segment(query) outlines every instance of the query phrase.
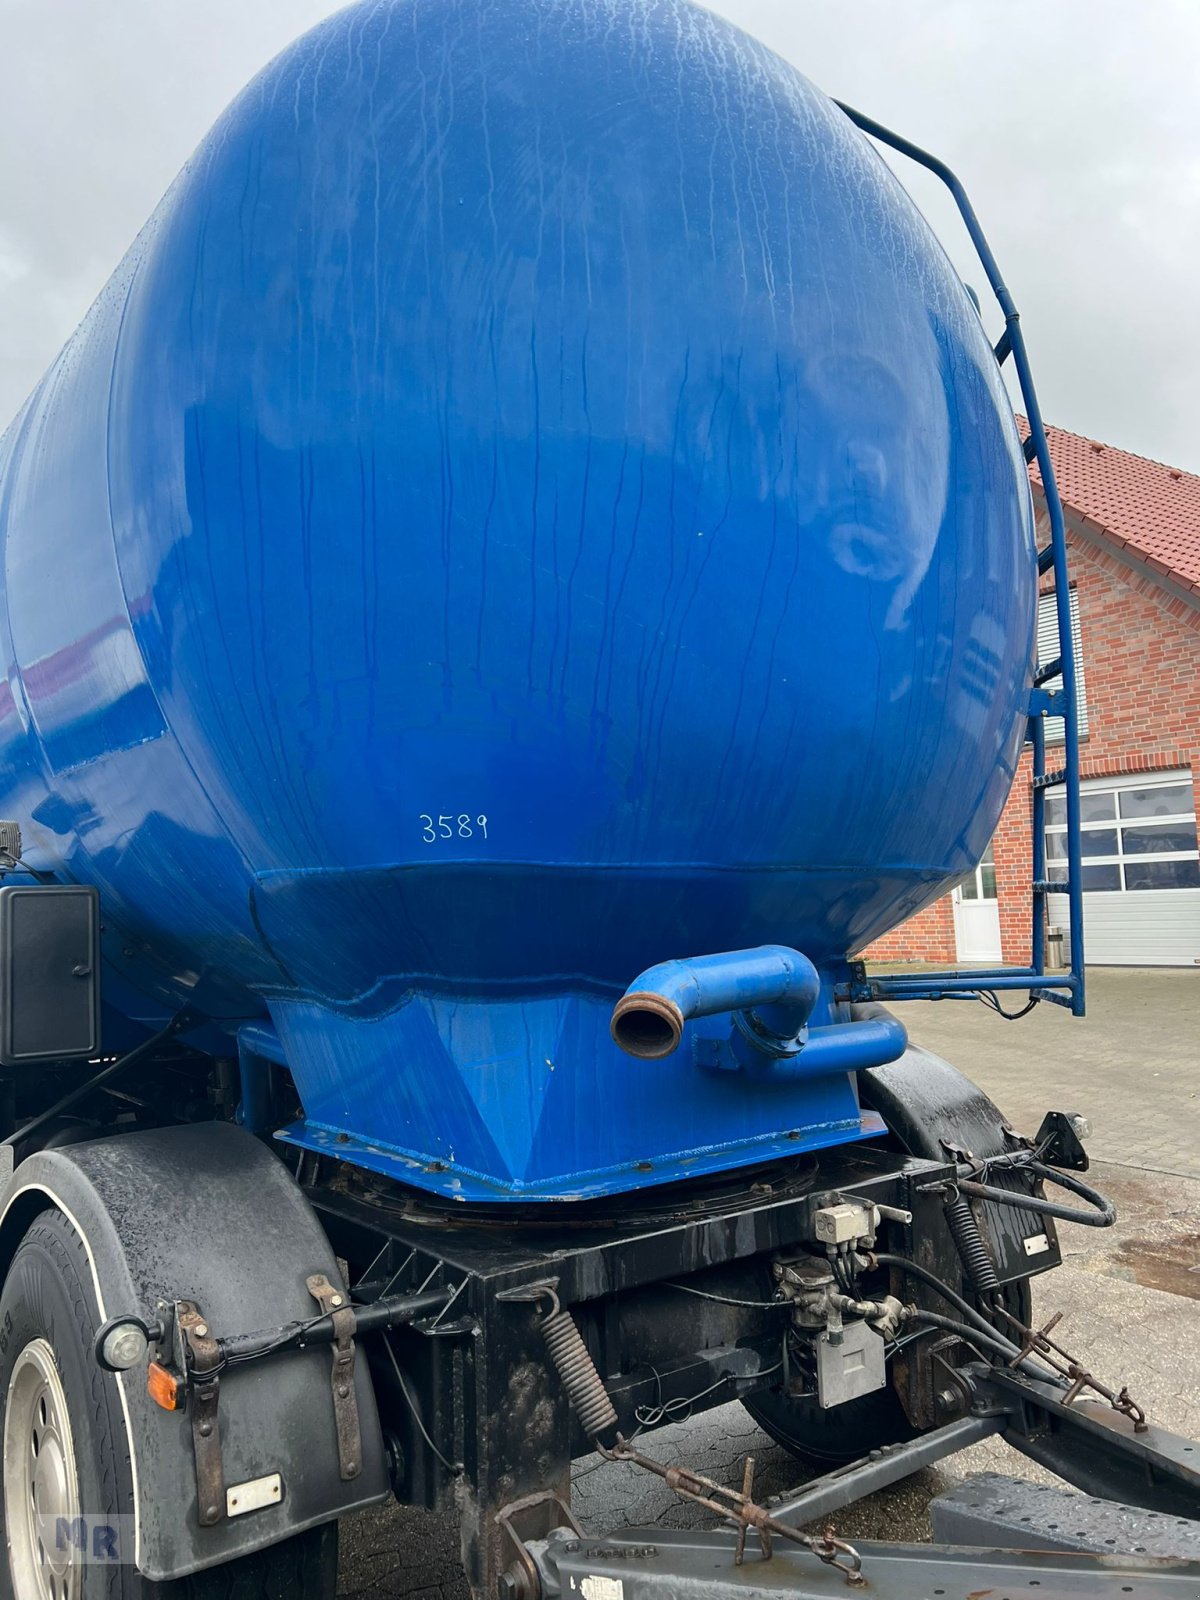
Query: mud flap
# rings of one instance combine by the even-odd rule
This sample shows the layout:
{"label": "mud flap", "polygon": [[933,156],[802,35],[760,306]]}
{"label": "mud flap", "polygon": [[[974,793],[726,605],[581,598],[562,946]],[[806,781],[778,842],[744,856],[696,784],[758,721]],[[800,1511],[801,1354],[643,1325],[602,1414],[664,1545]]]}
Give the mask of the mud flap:
{"label": "mud flap", "polygon": [[[97,1323],[126,1312],[153,1321],[160,1302],[191,1302],[212,1338],[253,1332],[313,1317],[320,1310],[305,1282],[318,1273],[343,1292],[336,1256],[304,1195],[274,1153],[244,1130],[227,1124],[203,1124],[134,1134],[38,1152],[20,1165],[5,1184],[0,1229],[0,1266],[5,1270],[31,1221],[49,1207],[62,1212],[85,1244],[93,1281]],[[148,1579],[164,1582],[231,1559],[388,1497],[389,1487],[384,1446],[367,1362],[353,1363],[353,1382],[361,1450],[356,1473],[348,1479],[342,1470],[327,1348],[293,1352],[221,1371],[215,1411],[223,1499],[201,1508],[191,1414],[161,1410],[148,1396],[144,1367],[106,1380],[119,1384],[133,1473],[136,1565]]]}
{"label": "mud flap", "polygon": [[[987,1095],[953,1066],[919,1046],[912,1044],[896,1063],[860,1072],[858,1082],[862,1103],[881,1114],[890,1131],[910,1155],[941,1161],[960,1151],[978,1158],[1002,1154],[1013,1145],[1004,1138],[1005,1119]],[[1053,1220],[1034,1212],[981,1200],[977,1214],[991,1248],[1000,1283],[1016,1282],[1060,1265],[1061,1254]],[[1019,1190],[1031,1181],[1026,1176],[996,1172],[987,1180],[996,1186]]]}

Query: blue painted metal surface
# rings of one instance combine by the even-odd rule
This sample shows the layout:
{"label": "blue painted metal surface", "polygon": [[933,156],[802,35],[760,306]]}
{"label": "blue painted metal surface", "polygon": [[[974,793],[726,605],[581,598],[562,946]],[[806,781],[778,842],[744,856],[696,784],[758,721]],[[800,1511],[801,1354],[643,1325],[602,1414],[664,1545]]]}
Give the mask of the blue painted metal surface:
{"label": "blue painted metal surface", "polygon": [[[926,974],[923,978],[857,979],[842,990],[857,999],[974,997],[983,992],[994,1001],[997,988],[1028,990],[1036,1000],[1052,1001],[1083,1017],[1086,1009],[1082,888],[1079,723],[1074,644],[1070,618],[1068,556],[1064,515],[1017,307],[961,181],[945,162],[840,101],[839,106],[866,133],[937,175],[950,191],[1004,318],[1006,328],[994,350],[998,365],[1013,357],[1029,432],[1024,454],[1038,463],[1049,526],[1050,542],[1038,552],[1038,573],[1053,572],[1060,657],[1038,666],[1029,698],[1028,740],[1032,747],[1031,966],[1003,968],[997,975],[1003,982],[981,982],[994,975],[982,972]],[[1067,883],[1050,883],[1045,876],[1045,790],[1062,786],[1066,804]],[[1064,978],[1052,977],[1046,970],[1046,894],[1067,894],[1071,952],[1070,970]],[[1065,727],[1062,769],[1047,770],[1044,717],[1061,716]],[[1063,686],[1053,696],[1040,686],[1059,675]]]}
{"label": "blue painted metal surface", "polygon": [[391,0],[340,12],[273,62],[220,120],[0,446],[6,682],[0,713],[0,794],[36,865],[103,891],[110,1019],[158,1020],[186,1002],[214,1019],[211,1049],[245,1020],[269,1018],[304,1101],[305,1121],[286,1135],[442,1191],[510,1197],[603,1193],[838,1142],[869,1132],[848,1076],[762,1083],[746,1073],[698,1069],[688,1043],[660,1063],[633,1062],[608,1037],[610,1007],[639,970],[666,959],[782,939],[811,957],[824,978],[813,1029],[846,1025],[831,995],[852,952],[940,893],[982,855],[1016,770],[1031,685],[1036,574],[1031,500],[1013,416],[975,310],[925,223],[856,128],[798,73],[722,20],[677,0]]}

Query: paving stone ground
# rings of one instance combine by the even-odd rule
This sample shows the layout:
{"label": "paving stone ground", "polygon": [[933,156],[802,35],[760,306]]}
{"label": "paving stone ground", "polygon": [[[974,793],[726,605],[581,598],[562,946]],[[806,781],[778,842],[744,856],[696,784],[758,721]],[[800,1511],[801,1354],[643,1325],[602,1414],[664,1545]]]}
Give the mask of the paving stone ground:
{"label": "paving stone ground", "polygon": [[[1118,1201],[1119,1225],[1106,1231],[1062,1225],[1064,1265],[1038,1285],[1036,1310],[1066,1314],[1058,1334],[1115,1386],[1125,1381],[1155,1422],[1178,1432],[1200,1437],[1200,971],[1099,969],[1089,974],[1089,1017],[1081,1022],[1045,1004],[1020,1023],[1005,1023],[974,1003],[913,1004],[902,1012],[914,1039],[952,1060],[981,1084],[1018,1128],[1033,1132],[1046,1109],[1083,1110],[1092,1120],[1093,1181]],[[343,1524],[340,1590],[344,1600],[468,1600],[458,1560],[456,1519],[390,1507]],[[799,1483],[803,1476],[791,1459],[762,1435],[739,1405],[729,1405],[652,1435],[646,1449],[723,1481],[740,1481],[742,1458],[752,1452],[758,1464],[756,1488],[765,1495]],[[928,1502],[940,1489],[973,1471],[994,1470],[1043,1482],[1057,1481],[1002,1443],[991,1440],[855,1506],[835,1519],[838,1532],[852,1538],[928,1539]],[[576,1463],[573,1501],[584,1526],[599,1531],[632,1526],[685,1526],[703,1522],[659,1483],[631,1469],[591,1461]]]}
{"label": "paving stone ground", "polygon": [[1046,1107],[1085,1110],[1094,1125],[1089,1150],[1093,1158],[1158,1173],[1200,1179],[1200,968],[1099,968],[1088,971],[1086,1018],[1076,1019],[1060,1007],[1043,1004],[1021,1022],[1005,1023],[977,1002],[912,1003],[901,1012],[912,1036],[976,1079],[1017,1127],[1034,1132]]}

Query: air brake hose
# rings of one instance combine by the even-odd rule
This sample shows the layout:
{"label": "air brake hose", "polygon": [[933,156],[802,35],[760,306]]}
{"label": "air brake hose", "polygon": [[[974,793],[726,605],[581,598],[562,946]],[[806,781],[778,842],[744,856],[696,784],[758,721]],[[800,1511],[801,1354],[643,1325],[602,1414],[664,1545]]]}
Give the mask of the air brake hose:
{"label": "air brake hose", "polygon": [[1042,1197],[997,1188],[968,1179],[957,1178],[957,1187],[962,1194],[1033,1212],[1086,1226],[1102,1228],[1112,1226],[1117,1218],[1114,1204],[1074,1176],[1059,1169],[1054,1169],[1035,1159],[1030,1158],[1014,1165],[1014,1170],[1025,1171],[1072,1192],[1087,1202],[1087,1209],[1069,1207]]}
{"label": "air brake hose", "polygon": [[998,1340],[1006,1346],[1006,1354],[1009,1359],[1019,1354],[1019,1347],[997,1331],[996,1327],[966,1300],[935,1274],[911,1259],[896,1254],[869,1252],[870,1261],[875,1264],[897,1268],[922,1281],[932,1288],[952,1305],[966,1321],[993,1340]]}
{"label": "air brake hose", "polygon": [[1028,1376],[1040,1382],[1065,1387],[1061,1378],[1025,1357],[1013,1360],[1009,1352],[1009,1342],[991,1328],[986,1335],[982,1330],[966,1326],[960,1321],[914,1307],[905,1320],[957,1333],[964,1341],[991,1351],[993,1359],[999,1358],[1016,1367]]}
{"label": "air brake hose", "polygon": [[1037,1380],[1063,1386],[1057,1376],[1022,1356],[1018,1346],[1001,1333],[948,1285],[929,1270],[908,1258],[888,1253],[870,1252],[870,1259],[874,1265],[895,1267],[924,1282],[955,1307],[964,1321],[956,1321],[916,1308],[907,1320],[922,1321],[960,1333],[969,1332],[996,1354]]}
{"label": "air brake hose", "polygon": [[981,1294],[988,1294],[999,1288],[999,1279],[984,1236],[967,1197],[959,1192],[945,1204],[944,1211],[946,1221],[966,1273],[974,1288]]}

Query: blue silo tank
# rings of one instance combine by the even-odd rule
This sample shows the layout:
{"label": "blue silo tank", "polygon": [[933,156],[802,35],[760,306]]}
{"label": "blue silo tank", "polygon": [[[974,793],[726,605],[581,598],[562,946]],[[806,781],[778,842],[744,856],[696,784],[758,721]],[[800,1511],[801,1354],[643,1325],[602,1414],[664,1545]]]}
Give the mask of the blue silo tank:
{"label": "blue silo tank", "polygon": [[30,862],[103,895],[108,1023],[160,1021],[183,1004],[212,1021],[202,1045],[287,1061],[305,1110],[284,1137],[455,1196],[546,1199],[608,1193],[850,1140],[872,1131],[847,1071],[750,1070],[724,1046],[730,1018],[688,1021],[680,1047],[654,1061],[625,1055],[609,1035],[612,1004],[642,969],[667,959],[780,943],[805,953],[821,976],[813,1028],[852,1027],[830,994],[848,956],[940,894],[981,856],[1016,771],[1030,683],[1036,578],[1031,499],[1013,415],[975,309],[932,233],[883,162],[839,110],[791,67],[725,21],[682,0],[374,0],[335,15],[273,61],[217,123],[0,445],[6,666],[0,808],[23,823]]}

